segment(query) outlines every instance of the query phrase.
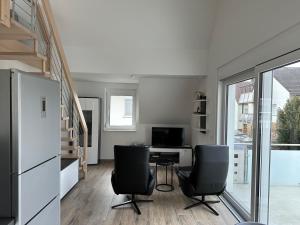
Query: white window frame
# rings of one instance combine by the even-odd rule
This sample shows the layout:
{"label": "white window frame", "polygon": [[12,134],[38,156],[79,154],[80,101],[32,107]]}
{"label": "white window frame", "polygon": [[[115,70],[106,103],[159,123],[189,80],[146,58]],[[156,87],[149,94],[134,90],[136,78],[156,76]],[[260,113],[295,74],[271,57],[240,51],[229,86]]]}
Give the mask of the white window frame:
{"label": "white window frame", "polygon": [[[112,89],[107,88],[106,90],[105,88],[105,106],[104,125],[104,131],[136,131],[137,116],[137,89],[124,89],[110,88]],[[132,121],[132,125],[130,126],[111,126],[110,123],[110,112],[111,96],[132,96],[133,98]]]}

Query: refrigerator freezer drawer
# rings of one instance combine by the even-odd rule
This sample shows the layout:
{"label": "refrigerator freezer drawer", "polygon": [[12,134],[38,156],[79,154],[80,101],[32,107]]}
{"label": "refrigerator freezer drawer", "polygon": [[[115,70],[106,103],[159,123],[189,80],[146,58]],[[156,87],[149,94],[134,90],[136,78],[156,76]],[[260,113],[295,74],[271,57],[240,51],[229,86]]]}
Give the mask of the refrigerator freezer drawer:
{"label": "refrigerator freezer drawer", "polygon": [[55,157],[55,158],[19,176],[19,221],[18,225],[23,225],[27,223],[54,198],[59,195],[59,157]]}
{"label": "refrigerator freezer drawer", "polygon": [[45,208],[34,218],[27,224],[30,225],[60,225],[60,210],[59,203],[60,205],[59,198],[57,197]]}
{"label": "refrigerator freezer drawer", "polygon": [[59,154],[60,148],[60,94],[59,83],[55,81],[41,78],[36,76],[20,72],[21,71],[15,71],[12,77],[12,110],[14,114],[13,117],[13,132],[19,134],[13,136],[13,145],[17,145],[16,149],[18,157],[18,173],[20,174],[42,163]]}

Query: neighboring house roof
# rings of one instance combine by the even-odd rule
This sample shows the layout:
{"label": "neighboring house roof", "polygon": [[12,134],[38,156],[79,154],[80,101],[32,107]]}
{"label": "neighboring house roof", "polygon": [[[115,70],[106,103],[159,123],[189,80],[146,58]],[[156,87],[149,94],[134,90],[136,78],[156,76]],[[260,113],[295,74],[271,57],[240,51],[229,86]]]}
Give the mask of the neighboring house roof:
{"label": "neighboring house roof", "polygon": [[274,76],[279,83],[287,89],[292,96],[300,96],[300,68],[296,67],[283,67],[272,71],[274,72]]}

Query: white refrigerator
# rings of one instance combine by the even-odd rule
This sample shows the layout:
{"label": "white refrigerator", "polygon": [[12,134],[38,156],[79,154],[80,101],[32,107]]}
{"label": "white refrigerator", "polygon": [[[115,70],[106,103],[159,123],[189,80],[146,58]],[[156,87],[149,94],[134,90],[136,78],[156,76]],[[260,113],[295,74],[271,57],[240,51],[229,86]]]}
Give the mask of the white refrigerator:
{"label": "white refrigerator", "polygon": [[47,79],[34,75],[16,70],[0,70],[0,144],[1,148],[0,155],[0,221],[10,219],[14,220],[14,224],[21,225],[60,225],[60,218],[59,183],[60,161],[59,153],[60,151],[60,87],[58,82]]}

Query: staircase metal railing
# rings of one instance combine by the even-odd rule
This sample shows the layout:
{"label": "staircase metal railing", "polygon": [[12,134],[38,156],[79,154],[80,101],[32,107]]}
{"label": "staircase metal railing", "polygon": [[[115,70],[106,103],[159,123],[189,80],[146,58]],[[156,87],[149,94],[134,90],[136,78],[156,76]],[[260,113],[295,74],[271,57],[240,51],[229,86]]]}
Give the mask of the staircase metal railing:
{"label": "staircase metal railing", "polygon": [[[79,138],[80,130],[82,130],[82,135],[83,139],[81,149],[80,157],[81,165],[85,174],[87,173],[87,150],[88,132],[86,123],[84,117],[77,94],[71,76],[71,74],[66,58],[57,28],[50,5],[49,0],[41,0],[37,2],[41,4],[41,8],[43,11],[42,15],[45,15],[45,22],[46,20],[49,27],[50,33],[50,44],[52,48],[56,49],[56,53],[58,56],[60,68],[60,76],[62,103],[65,104],[65,108],[69,117],[69,121],[72,125],[73,129],[73,136],[77,137],[77,145]],[[50,62],[55,59],[50,58]]]}
{"label": "staircase metal railing", "polygon": [[[72,138],[78,146],[81,144],[80,163],[85,176],[87,172],[87,148],[88,132],[87,127],[77,94],[75,90],[69,67],[66,58],[57,28],[55,22],[50,4],[48,0],[10,0],[10,14],[12,19],[36,34],[36,39],[32,40],[20,40],[21,42],[33,47],[35,51],[41,55],[46,57],[47,59],[44,66],[44,71],[48,71],[52,79],[57,80],[60,84],[61,105],[63,105],[62,110],[64,110],[63,114],[68,118],[69,124],[72,128]],[[79,141],[80,138],[83,141]]]}
{"label": "staircase metal railing", "polygon": [[32,31],[35,31],[35,24],[34,26],[36,19],[36,8],[37,10],[36,4],[36,0],[12,0],[11,3],[11,15],[14,20],[19,23],[26,27],[28,29]]}

